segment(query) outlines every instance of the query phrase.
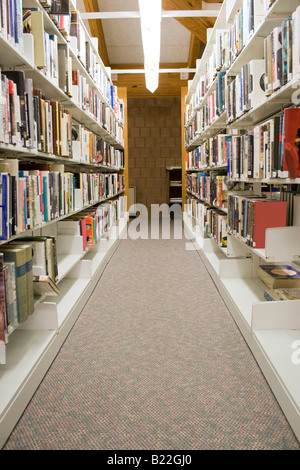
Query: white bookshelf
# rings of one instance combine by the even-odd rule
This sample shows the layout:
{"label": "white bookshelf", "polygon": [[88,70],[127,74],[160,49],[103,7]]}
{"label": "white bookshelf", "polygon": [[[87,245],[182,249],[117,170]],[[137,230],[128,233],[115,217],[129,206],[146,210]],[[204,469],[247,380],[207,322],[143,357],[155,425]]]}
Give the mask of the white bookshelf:
{"label": "white bookshelf", "polygon": [[[97,240],[95,247],[84,250],[82,237],[72,237],[58,234],[57,223],[88,208],[113,200],[124,194],[123,190],[114,194],[110,192],[108,196],[90,203],[62,216],[36,226],[5,241],[0,241],[0,245],[24,236],[52,235],[56,237],[57,246],[58,278],[57,283],[61,293],[57,296],[44,296],[34,299],[34,313],[23,323],[15,328],[10,334],[7,345],[0,344],[0,448],[3,446],[54,359],[93,291],[102,273],[118,246],[127,229],[128,213],[118,220]],[[117,149],[124,150],[124,141],[120,140],[78,105],[72,97],[68,96],[34,64],[30,57],[30,49],[20,53],[18,47],[0,34],[1,57],[0,62],[1,72],[10,69],[24,70],[26,78],[33,78],[34,88],[40,88],[45,98],[59,101],[71,113],[71,117],[103,139]],[[16,159],[22,161],[41,163],[63,163],[71,172],[120,173],[124,168],[88,162],[71,158],[65,158],[18,146],[0,143],[0,159]],[[44,25],[46,31],[57,36],[58,44],[68,44],[73,64],[73,69],[78,69],[96,93],[101,101],[107,105],[119,126],[123,128],[123,124],[113,110],[110,103],[97,86],[93,78],[88,72],[72,47],[37,0],[23,0],[23,7],[33,7],[43,12]],[[80,23],[86,38],[89,42],[106,77],[110,80],[110,70],[104,67],[96,46],[80,18]]]}
{"label": "white bookshelf", "polygon": [[[300,301],[267,301],[263,295],[267,287],[258,276],[258,265],[268,263],[299,264],[300,254],[300,227],[271,228],[266,230],[265,249],[256,249],[249,246],[244,241],[232,234],[227,235],[227,247],[223,248],[207,236],[192,215],[188,205],[184,214],[184,225],[187,236],[190,240],[187,245],[187,249],[196,249],[207,268],[241,332],[248,344],[299,441],[300,439],[300,365],[292,362],[292,344],[296,341],[300,341],[300,319],[299,315]],[[199,132],[194,140],[186,148],[187,152],[193,150],[218,132],[218,128],[234,134],[241,129],[252,130],[254,126],[263,122],[286,107],[292,105],[293,94],[299,87],[299,76],[295,78],[263,100],[255,107],[231,123],[227,123],[226,119],[214,123],[203,132]],[[226,72],[230,76],[236,76],[244,65],[253,59],[260,59],[264,57],[264,38],[268,36],[276,26],[280,26],[283,20],[290,17],[299,5],[299,0],[276,0],[248,42]],[[212,52],[217,29],[229,29],[236,14],[243,4],[243,0],[224,0],[217,20],[208,42],[202,58],[198,61],[196,74],[190,83],[186,100],[187,106],[191,102],[201,76],[205,74],[205,66]],[[256,188],[264,184],[276,185],[299,184],[300,180],[287,178],[257,179],[252,178],[244,179],[231,179],[232,182],[250,184]],[[186,169],[186,172],[205,171],[205,167],[197,169]],[[207,92],[208,95],[214,91],[214,81]],[[202,107],[203,99],[194,111]],[[193,198],[199,199],[197,195],[191,193]]]}
{"label": "white bookshelf", "polygon": [[185,213],[184,218],[185,233],[192,241],[194,247],[199,253],[232,315],[255,357],[293,429],[299,440],[300,434],[300,367],[292,362],[292,342],[300,340],[300,320],[299,315],[300,301],[293,301],[267,302],[264,297],[265,284],[254,273],[252,259],[246,258],[229,259],[222,250],[218,249],[218,245],[210,243],[196,230],[191,217]]}

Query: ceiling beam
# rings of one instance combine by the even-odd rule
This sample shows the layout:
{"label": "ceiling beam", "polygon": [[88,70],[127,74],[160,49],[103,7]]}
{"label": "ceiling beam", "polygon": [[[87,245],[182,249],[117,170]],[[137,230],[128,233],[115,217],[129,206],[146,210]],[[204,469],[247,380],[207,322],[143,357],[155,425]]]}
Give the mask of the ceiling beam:
{"label": "ceiling beam", "polygon": [[[108,54],[101,19],[89,19],[89,24],[92,36],[98,38],[98,51],[101,58],[105,66],[108,67],[110,66]],[[83,0],[86,12],[91,13],[99,10],[98,1],[96,0]]]}
{"label": "ceiling beam", "polygon": [[[193,73],[195,74],[197,70],[196,68],[170,68],[162,69],[162,68],[157,71],[161,74],[170,73]],[[144,73],[144,68],[140,69],[140,68],[136,69],[111,69],[111,73],[114,74],[137,74]]]}
{"label": "ceiling beam", "polygon": [[[92,12],[81,13],[81,18],[85,20],[98,19],[141,19],[140,11],[124,11],[104,12],[94,11]],[[219,11],[214,9],[215,10],[174,10],[162,11],[161,18],[176,18],[211,17],[217,17]]]}

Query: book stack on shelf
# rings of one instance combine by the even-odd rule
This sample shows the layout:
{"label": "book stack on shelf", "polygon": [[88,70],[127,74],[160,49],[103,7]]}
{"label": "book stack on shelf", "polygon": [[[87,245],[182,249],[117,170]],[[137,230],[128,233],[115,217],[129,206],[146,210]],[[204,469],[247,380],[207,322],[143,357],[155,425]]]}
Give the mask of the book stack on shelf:
{"label": "book stack on shelf", "polygon": [[[186,163],[183,167],[186,183],[185,228],[218,287],[234,318],[258,361],[296,434],[300,439],[300,404],[299,371],[291,365],[290,350],[293,339],[300,340],[299,307],[299,274],[300,207],[298,203],[300,176],[300,111],[298,98],[300,78],[300,6],[297,0],[254,1],[250,0],[224,0],[214,27],[208,37],[206,48],[197,63],[197,71],[187,90],[185,120],[185,137]],[[223,208],[218,207],[223,198]]]}
{"label": "book stack on shelf", "polygon": [[2,399],[0,409],[0,445],[6,440],[92,292],[103,270],[116,249],[127,224],[127,196],[124,139],[124,120],[127,94],[121,89],[124,100],[119,97],[119,89],[112,83],[109,69],[105,68],[99,55],[96,40],[90,37],[73,1],[0,0],[0,45],[1,49],[0,94],[0,297],[1,304],[0,323],[0,386]]}

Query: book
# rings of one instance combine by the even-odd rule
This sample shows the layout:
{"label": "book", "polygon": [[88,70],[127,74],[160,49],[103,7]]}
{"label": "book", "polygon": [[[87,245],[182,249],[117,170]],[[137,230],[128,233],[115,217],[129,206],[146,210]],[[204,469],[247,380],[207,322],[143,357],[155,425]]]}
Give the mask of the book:
{"label": "book", "polygon": [[0,254],[0,343],[2,343],[7,344],[8,326],[7,314],[6,303],[5,279],[5,270],[4,265],[3,256],[4,255]]}
{"label": "book", "polygon": [[268,301],[277,301],[282,300],[277,290],[273,289],[266,289],[264,292],[264,298]]}
{"label": "book", "polygon": [[22,323],[26,321],[28,317],[27,292],[27,277],[26,254],[26,250],[19,246],[5,245],[0,247],[3,254],[3,258],[4,262],[14,262],[15,266],[16,285],[17,303],[18,319],[18,323]]}
{"label": "book", "polygon": [[284,140],[284,151],[283,170],[288,172],[290,178],[300,178],[300,108],[288,108],[284,110],[283,138]]}
{"label": "book", "polygon": [[249,101],[249,108],[255,108],[259,104],[265,99],[265,85],[264,81],[265,79],[264,75],[265,71],[265,65],[264,58],[260,60],[253,60],[249,62],[249,77],[246,75],[246,79],[248,87],[248,92],[247,101]]}
{"label": "book", "polygon": [[281,289],[276,289],[275,291],[279,296],[281,300],[300,300],[300,288],[283,288]]}
{"label": "book", "polygon": [[44,21],[43,12],[35,9],[23,8],[23,32],[33,34],[34,40],[34,58],[35,66],[42,69],[47,67],[46,66],[45,37],[44,34]]}
{"label": "book", "polygon": [[56,296],[60,294],[60,290],[51,277],[46,275],[40,275],[38,276],[33,276],[33,283],[34,293],[35,297],[46,296]]}
{"label": "book", "polygon": [[34,310],[34,303],[33,280],[33,275],[32,256],[33,252],[31,244],[25,244],[23,240],[17,239],[9,244],[9,246],[15,245],[21,248],[25,251],[26,269],[26,281],[27,297],[27,301],[28,317],[32,314]]}
{"label": "book", "polygon": [[4,266],[6,269],[6,277],[5,281],[6,297],[7,321],[8,325],[8,334],[17,326],[18,322],[17,300],[16,287],[16,283],[15,262],[4,262]]}
{"label": "book", "polygon": [[269,289],[286,288],[293,288],[300,287],[300,271],[292,266],[288,265],[260,265],[258,268],[258,274],[261,280],[266,284]]}
{"label": "book", "polygon": [[69,0],[52,0],[51,5],[49,10],[49,14],[52,15],[69,15],[70,13],[70,4]]}

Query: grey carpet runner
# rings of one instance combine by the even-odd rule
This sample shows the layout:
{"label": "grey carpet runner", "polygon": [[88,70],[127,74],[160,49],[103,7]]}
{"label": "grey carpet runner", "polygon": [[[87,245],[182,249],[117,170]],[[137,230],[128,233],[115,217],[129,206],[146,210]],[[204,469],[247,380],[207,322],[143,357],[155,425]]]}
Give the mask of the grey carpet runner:
{"label": "grey carpet runner", "polygon": [[147,450],[299,449],[299,444],[249,349],[196,251],[185,251],[185,240],[136,240],[124,239],[103,274],[95,290],[55,360],[8,440],[4,449],[48,449]]}

